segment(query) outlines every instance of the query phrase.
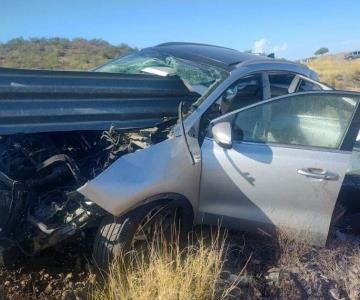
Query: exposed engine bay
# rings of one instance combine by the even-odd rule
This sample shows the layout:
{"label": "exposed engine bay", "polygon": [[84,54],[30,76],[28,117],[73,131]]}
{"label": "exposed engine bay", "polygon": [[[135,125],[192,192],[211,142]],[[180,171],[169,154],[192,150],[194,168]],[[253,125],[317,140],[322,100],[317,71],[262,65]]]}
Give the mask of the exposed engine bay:
{"label": "exposed engine bay", "polygon": [[169,76],[165,77],[148,74],[132,74],[73,71],[28,70],[0,68],[0,258],[8,262],[7,253],[19,252],[25,255],[31,255],[42,249],[58,244],[62,240],[75,236],[99,224],[99,218],[107,213],[76,190],[101,173],[122,155],[149,147],[168,138],[171,130],[178,120],[178,110],[180,103],[188,107],[201,96],[196,92],[190,91],[179,76]]}
{"label": "exposed engine bay", "polygon": [[0,136],[0,243],[2,252],[11,251],[15,248],[20,249],[23,254],[30,255],[40,250],[54,245],[63,240],[80,232],[83,227],[87,228],[105,212],[76,191],[77,188],[103,171],[122,155],[148,147],[167,138],[172,127],[176,123],[176,119],[170,119],[153,128],[130,130],[120,130],[113,127],[106,131],[77,131],[6,135]]}

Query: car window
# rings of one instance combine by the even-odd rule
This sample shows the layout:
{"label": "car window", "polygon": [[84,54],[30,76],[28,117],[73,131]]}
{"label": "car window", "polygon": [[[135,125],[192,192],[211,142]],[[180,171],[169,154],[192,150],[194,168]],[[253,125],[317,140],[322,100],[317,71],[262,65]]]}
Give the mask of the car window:
{"label": "car window", "polygon": [[222,114],[227,113],[252,104],[259,102],[263,100],[262,76],[260,73],[247,76],[242,78],[237,81],[225,91],[221,98],[220,109]]}
{"label": "car window", "polygon": [[271,143],[289,145],[297,145],[309,147],[321,147],[334,149],[338,149],[343,139],[358,104],[359,97],[351,96],[347,97],[345,96],[326,94],[305,94],[301,95],[294,95],[259,105],[240,112],[235,116],[233,126],[233,139],[259,143]]}
{"label": "car window", "polygon": [[263,88],[262,73],[257,73],[244,77],[238,80],[229,87],[224,92],[208,109],[201,118],[199,140],[201,144],[206,134],[209,123],[214,119],[233,111],[244,107],[264,100],[263,93]]}
{"label": "car window", "polygon": [[300,92],[313,91],[322,90],[320,86],[314,83],[307,80],[301,79],[299,84],[298,87],[297,91]]}
{"label": "car window", "polygon": [[262,74],[260,73],[244,77],[238,80],[227,89],[225,91],[219,98],[208,110],[204,115],[208,122],[222,115],[244,107],[264,100],[263,96],[262,79]]}
{"label": "car window", "polygon": [[271,95],[272,99],[274,97],[285,95],[289,93],[289,88],[291,84],[295,77],[295,75],[290,73],[277,73],[275,74],[269,74],[269,79]]}

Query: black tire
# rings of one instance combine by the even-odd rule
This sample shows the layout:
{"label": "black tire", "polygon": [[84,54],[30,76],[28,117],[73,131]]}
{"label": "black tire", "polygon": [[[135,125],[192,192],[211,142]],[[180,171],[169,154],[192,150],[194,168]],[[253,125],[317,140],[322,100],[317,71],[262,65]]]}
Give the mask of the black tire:
{"label": "black tire", "polygon": [[[192,215],[192,208],[190,204],[183,205],[183,201],[176,200],[172,201],[166,200],[164,201],[156,201],[139,207],[130,212],[119,217],[110,216],[105,218],[100,226],[95,238],[93,250],[93,258],[96,266],[103,270],[106,270],[113,259],[122,251],[126,253],[130,248],[135,234],[142,221],[152,209],[159,207],[163,207],[167,205],[171,205],[177,208],[177,214],[182,226],[179,229],[182,235],[190,229],[193,223]],[[191,211],[189,212],[189,207]]]}

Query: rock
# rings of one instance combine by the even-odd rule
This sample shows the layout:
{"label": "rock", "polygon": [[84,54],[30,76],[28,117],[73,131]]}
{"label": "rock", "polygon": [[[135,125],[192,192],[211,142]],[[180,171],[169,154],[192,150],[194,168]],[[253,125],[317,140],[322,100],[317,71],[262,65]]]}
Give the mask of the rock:
{"label": "rock", "polygon": [[274,272],[270,273],[266,276],[265,277],[267,280],[269,284],[273,284],[277,285],[279,281],[280,272]]}
{"label": "rock", "polygon": [[7,281],[4,282],[4,287],[9,287],[11,284],[11,282],[7,280]]}

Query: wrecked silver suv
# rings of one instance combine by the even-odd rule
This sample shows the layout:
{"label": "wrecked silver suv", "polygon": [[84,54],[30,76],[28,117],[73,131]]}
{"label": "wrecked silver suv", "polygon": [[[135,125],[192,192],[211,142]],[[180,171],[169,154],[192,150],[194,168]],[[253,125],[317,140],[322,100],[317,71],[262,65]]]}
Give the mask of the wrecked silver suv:
{"label": "wrecked silver suv", "polygon": [[120,249],[126,249],[146,241],[153,232],[153,225],[161,223],[164,227],[175,219],[180,221],[183,231],[195,224],[219,224],[272,235],[276,228],[306,233],[306,238],[316,244],[325,244],[332,221],[345,230],[356,225],[353,221],[360,210],[356,195],[358,189],[357,172],[358,152],[353,151],[359,129],[358,94],[334,91],[317,81],[316,74],[303,65],[267,57],[241,53],[231,49],[201,44],[169,43],[136,52],[115,60],[90,72],[39,71],[0,69],[0,236],[3,263],[17,251],[30,255],[69,238],[96,230],[93,252],[96,263],[103,267]]}

